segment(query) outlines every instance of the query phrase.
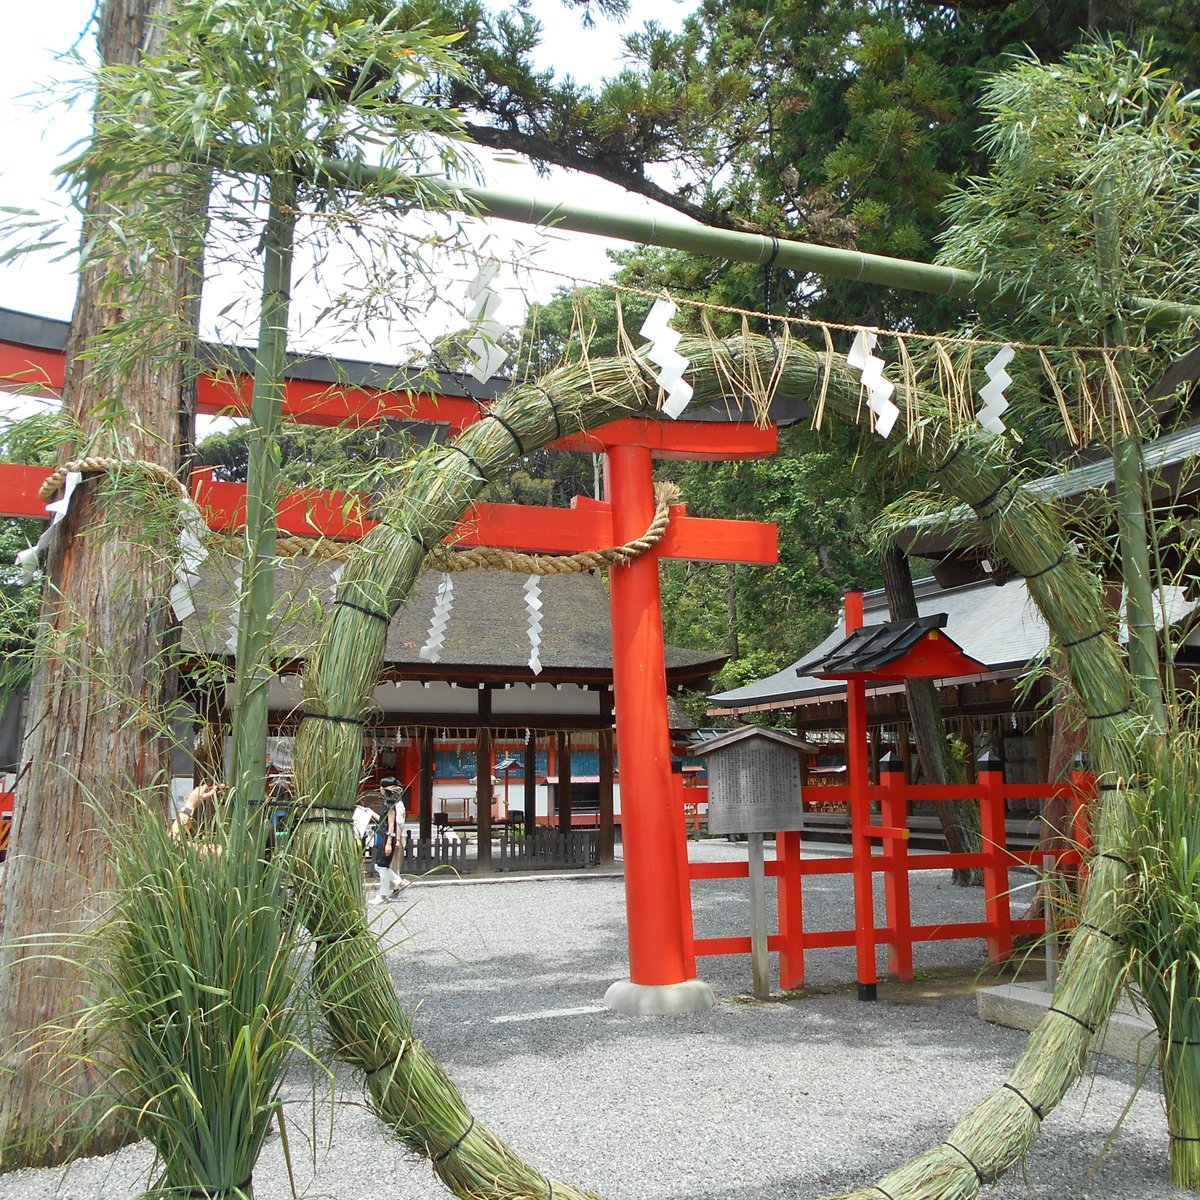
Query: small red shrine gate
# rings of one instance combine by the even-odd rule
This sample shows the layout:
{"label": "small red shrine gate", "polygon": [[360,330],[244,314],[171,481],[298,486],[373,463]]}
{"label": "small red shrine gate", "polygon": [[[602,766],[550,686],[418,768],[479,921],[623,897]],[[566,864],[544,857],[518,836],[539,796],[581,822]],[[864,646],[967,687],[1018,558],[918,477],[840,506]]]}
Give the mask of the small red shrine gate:
{"label": "small red shrine gate", "polygon": [[[1079,866],[1088,842],[1086,810],[1095,782],[1087,772],[1076,772],[1069,783],[1038,785],[1006,783],[1002,762],[986,754],[979,762],[976,784],[914,785],[905,781],[903,761],[891,751],[879,760],[879,784],[869,782],[866,686],[868,681],[958,677],[987,669],[967,657],[931,618],[863,627],[862,593],[846,596],[846,639],[810,669],[815,676],[847,680],[847,784],[813,789],[821,801],[843,802],[849,810],[852,848],[850,859],[802,859],[800,832],[778,833],[775,859],[766,863],[766,874],[778,880],[778,933],[768,938],[768,949],[779,951],[780,987],[786,990],[804,984],[806,950],[854,946],[859,999],[875,1000],[877,988],[876,946],[888,946],[888,972],[903,983],[913,980],[913,945],[921,941],[985,938],[990,962],[1000,962],[1012,954],[1015,935],[1044,933],[1044,923],[1035,919],[1014,919],[1011,914],[1009,872],[1016,868],[1044,867],[1044,852],[1011,850],[1007,845],[1006,808],[1008,799],[1070,797],[1073,815],[1073,849],[1055,856],[1059,866]],[[984,912],[983,921],[913,925],[909,884],[910,871],[982,868]],[[980,804],[981,850],[971,853],[909,853],[908,806],[923,801],[972,801]],[[806,931],[803,919],[803,879],[810,876],[852,875],[855,919],[852,929]],[[749,935],[692,939],[696,956],[751,952]],[[748,863],[689,863],[689,879],[748,878]],[[885,924],[876,924],[874,875],[884,876]],[[872,820],[872,807],[879,809],[879,822]],[[800,803],[810,790],[802,787]]]}
{"label": "small red shrine gate", "polygon": [[[631,978],[613,1005],[638,1011],[669,1011],[712,1004],[711,991],[693,987],[673,996],[673,987],[696,983],[685,832],[680,816],[680,782],[672,773],[658,563],[664,557],[738,563],[776,563],[778,556],[776,526],[757,522],[690,518],[683,505],[674,507],[666,536],[654,549],[610,571],[616,738],[622,767],[622,831]],[[457,545],[489,545],[535,553],[567,553],[620,544],[641,536],[654,516],[653,465],[654,458],[719,461],[760,457],[777,450],[777,428],[744,422],[628,418],[553,442],[552,448],[605,454],[607,501],[578,500],[570,511],[517,505],[475,505],[449,540]],[[301,422],[324,425],[373,423],[384,417],[447,423],[455,433],[487,414],[487,407],[465,397],[432,395],[425,390],[396,392],[289,377],[284,386],[284,413]],[[371,529],[365,498],[306,490],[286,497],[279,504],[278,528],[283,532],[349,538]],[[52,393],[62,388],[65,358],[61,345],[34,345],[0,337],[0,379]],[[245,486],[213,481],[209,472],[196,472],[191,491],[212,528],[236,528],[244,522]],[[45,468],[0,464],[0,515],[46,517],[38,489],[49,472]],[[247,412],[250,378],[202,375],[198,383],[198,412]],[[31,322],[49,330],[50,322]]]}

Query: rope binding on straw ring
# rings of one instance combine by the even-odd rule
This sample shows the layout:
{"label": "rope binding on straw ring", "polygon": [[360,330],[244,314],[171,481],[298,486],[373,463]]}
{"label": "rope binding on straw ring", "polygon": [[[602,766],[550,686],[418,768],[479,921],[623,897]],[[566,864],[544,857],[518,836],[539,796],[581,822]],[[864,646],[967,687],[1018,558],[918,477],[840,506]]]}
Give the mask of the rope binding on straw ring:
{"label": "rope binding on straw ring", "polygon": [[39,497],[47,502],[53,499],[61,490],[68,475],[72,473],[87,475],[136,470],[174,491],[183,499],[190,499],[190,493],[183,483],[167,468],[157,463],[142,459],[129,460],[98,456],[88,456],[63,463],[55,468],[39,487]]}
{"label": "rope binding on straw ring", "polygon": [[435,1165],[439,1165],[443,1162],[452,1154],[458,1150],[475,1125],[475,1118],[472,1116],[469,1123],[466,1128],[456,1141],[444,1151],[437,1155],[433,1160]]}

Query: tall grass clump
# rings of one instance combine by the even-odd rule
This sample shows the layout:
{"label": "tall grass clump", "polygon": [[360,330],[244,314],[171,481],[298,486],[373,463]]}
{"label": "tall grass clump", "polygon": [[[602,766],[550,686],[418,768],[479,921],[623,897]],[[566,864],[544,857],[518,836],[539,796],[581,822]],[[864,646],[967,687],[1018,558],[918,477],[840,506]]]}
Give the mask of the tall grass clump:
{"label": "tall grass clump", "polygon": [[299,926],[288,920],[284,857],[266,855],[265,823],[258,813],[215,812],[200,836],[173,836],[159,806],[146,802],[136,808],[133,821],[111,829],[116,890],[112,916],[101,941],[99,1027],[116,1069],[112,1080],[140,1133],[154,1145],[160,1170],[147,1194],[253,1200],[252,1172],[277,1108],[282,1075],[294,1052],[307,1042],[300,970]]}
{"label": "tall grass clump", "polygon": [[1129,926],[1134,980],[1157,1025],[1160,1037],[1160,1058],[1170,1141],[1170,1166],[1173,1179],[1179,1186],[1200,1192],[1200,807],[1200,731],[1192,729],[1178,733],[1164,746],[1136,814],[1135,829],[1139,882]]}

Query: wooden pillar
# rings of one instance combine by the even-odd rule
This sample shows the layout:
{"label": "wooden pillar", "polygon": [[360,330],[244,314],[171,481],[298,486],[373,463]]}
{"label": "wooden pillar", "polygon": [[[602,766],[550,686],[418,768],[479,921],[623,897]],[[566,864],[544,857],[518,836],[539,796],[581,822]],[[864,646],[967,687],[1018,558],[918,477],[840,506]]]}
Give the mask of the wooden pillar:
{"label": "wooden pillar", "polygon": [[479,691],[478,713],[480,722],[476,740],[476,795],[477,817],[477,862],[480,868],[490,867],[492,857],[491,852],[492,824],[491,814],[493,797],[492,772],[492,733],[489,725],[491,714],[491,691],[485,687]]}
{"label": "wooden pillar", "polygon": [[431,841],[434,803],[433,785],[434,781],[434,739],[433,730],[421,729],[417,734],[418,771],[417,776],[417,802],[419,813],[419,841]]}
{"label": "wooden pillar", "polygon": [[558,804],[558,820],[560,831],[569,832],[572,826],[571,736],[569,731],[558,731],[557,736]]}
{"label": "wooden pillar", "polygon": [[615,859],[614,777],[614,739],[612,728],[603,728],[599,732],[599,860],[601,865],[611,865]]}
{"label": "wooden pillar", "polygon": [[1007,852],[1004,785],[1005,776],[1003,763],[994,751],[988,751],[978,762],[977,771],[980,788],[981,824],[984,863],[983,868],[989,962],[996,963],[1003,961],[1011,955],[1013,948],[1010,902],[1009,868],[1012,862]]}
{"label": "wooden pillar", "polygon": [[[694,978],[690,930],[680,904],[687,876],[686,840],[671,781],[665,666],[657,553],[651,550],[627,565],[612,567],[610,576],[615,712],[622,787],[622,837],[631,983],[640,986],[673,985]],[[644,447],[613,446],[607,453],[607,477],[613,517],[613,539],[618,543],[642,535],[654,511],[652,451]]]}
{"label": "wooden pillar", "polygon": [[[846,741],[854,890],[856,966],[859,1000],[875,1001],[877,993],[872,848],[869,838],[870,817],[869,793],[871,757],[869,744],[865,682],[860,678],[847,680],[847,734]],[[863,600],[861,592],[849,592],[845,599],[845,627],[848,634],[863,626]]]}
{"label": "wooden pillar", "polygon": [[536,796],[537,780],[536,776],[537,756],[537,738],[536,731],[528,730],[524,748],[523,781],[523,798],[525,818],[525,828],[527,832],[536,826]]}
{"label": "wooden pillar", "polygon": [[1046,720],[1039,720],[1034,729],[1034,740],[1036,760],[1037,782],[1042,783],[1049,783],[1050,763],[1050,731]]}

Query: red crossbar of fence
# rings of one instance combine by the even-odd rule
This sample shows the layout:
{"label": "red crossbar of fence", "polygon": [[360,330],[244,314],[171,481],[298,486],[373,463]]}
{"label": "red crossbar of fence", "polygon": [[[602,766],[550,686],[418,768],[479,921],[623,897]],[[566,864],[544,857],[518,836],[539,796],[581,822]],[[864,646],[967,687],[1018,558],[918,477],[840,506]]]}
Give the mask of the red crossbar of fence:
{"label": "red crossbar of fence", "polygon": [[[789,832],[776,835],[776,858],[765,863],[766,874],[777,879],[778,932],[768,937],[768,949],[779,953],[779,984],[785,990],[803,985],[807,951],[837,947],[869,948],[871,964],[859,963],[860,982],[874,979],[874,949],[887,946],[889,975],[904,983],[913,980],[913,948],[916,943],[961,939],[986,939],[990,962],[1000,962],[1012,954],[1016,935],[1042,935],[1046,929],[1042,920],[1013,918],[1010,901],[1010,872],[1015,869],[1044,869],[1044,852],[1011,848],[1007,845],[1007,801],[1068,797],[1073,815],[1072,847],[1054,852],[1055,870],[1079,865],[1089,843],[1087,826],[1088,804],[1096,789],[1093,777],[1078,771],[1067,784],[1006,783],[1002,770],[980,770],[977,783],[958,785],[914,785],[906,782],[902,771],[880,772],[880,782],[863,789],[869,807],[878,807],[879,821],[872,820],[869,808],[858,816],[862,831],[849,858],[802,858],[802,834]],[[911,872],[969,867],[983,870],[983,920],[913,925],[909,883]],[[930,800],[974,801],[980,804],[981,849],[972,853],[909,852],[908,816],[911,804]],[[856,889],[855,913],[872,913],[870,925],[831,930],[806,930],[803,915],[803,880],[808,876],[851,875]],[[696,956],[750,953],[751,936],[694,937],[691,942]],[[748,878],[748,862],[688,863],[689,881]],[[852,788],[844,785],[802,790],[806,797],[816,791],[821,801],[852,804]],[[874,920],[874,878],[882,874],[886,914],[882,926]]]}

